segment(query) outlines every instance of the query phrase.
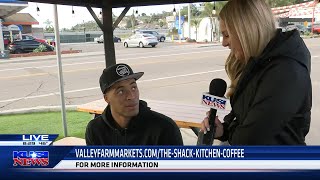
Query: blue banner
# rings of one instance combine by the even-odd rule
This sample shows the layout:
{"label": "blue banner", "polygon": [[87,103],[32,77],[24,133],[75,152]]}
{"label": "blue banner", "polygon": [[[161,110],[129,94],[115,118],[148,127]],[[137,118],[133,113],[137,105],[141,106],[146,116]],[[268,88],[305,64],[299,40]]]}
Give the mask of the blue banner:
{"label": "blue banner", "polygon": [[[171,147],[139,146],[134,147],[116,146],[91,146],[93,147],[85,146],[12,146],[4,147],[0,147],[0,153],[1,157],[4,161],[0,162],[7,167],[13,167],[14,158],[37,158],[41,159],[44,152],[48,152],[49,163],[48,168],[53,167],[62,160],[168,160],[172,161],[181,160],[213,160],[217,161],[224,160],[320,160],[320,146],[301,146],[295,147],[291,146],[277,147],[266,146],[256,147],[210,146],[193,146]],[[31,157],[35,154],[35,157]]]}
{"label": "blue banner", "polygon": [[[175,28],[178,29],[179,29],[179,16],[177,16],[175,20]],[[184,16],[180,16],[180,26],[182,29],[184,21]]]}
{"label": "blue banner", "polygon": [[320,160],[320,146],[301,146],[295,147],[291,146],[283,147],[272,147],[268,146],[264,147],[252,147],[208,146],[194,146],[172,147],[157,147],[153,146],[145,147],[147,146],[127,147],[120,146],[106,147],[75,147],[64,159],[74,159],[91,160],[95,159],[116,160],[124,160],[128,159],[133,160],[146,160],[144,159],[153,160],[227,160],[278,160],[282,159],[283,160]]}
{"label": "blue banner", "polygon": [[0,0],[0,3],[16,3],[23,4],[27,4],[29,3],[25,1],[13,0]]}
{"label": "blue banner", "polygon": [[4,135],[0,135],[0,146],[47,146],[51,144],[58,136],[58,134],[7,134],[9,135],[2,134]]}

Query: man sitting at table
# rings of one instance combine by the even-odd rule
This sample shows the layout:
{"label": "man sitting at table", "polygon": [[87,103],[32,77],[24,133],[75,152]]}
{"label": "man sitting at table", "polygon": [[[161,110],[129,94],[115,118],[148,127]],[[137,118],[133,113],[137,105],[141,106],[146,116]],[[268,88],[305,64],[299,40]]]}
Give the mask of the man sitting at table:
{"label": "man sitting at table", "polygon": [[139,92],[136,81],[144,74],[143,72],[133,73],[131,67],[126,64],[116,64],[104,69],[99,81],[101,90],[108,105],[102,114],[89,122],[86,129],[85,137],[87,145],[183,145],[182,137],[179,129],[175,122],[170,118],[157,112],[150,110],[145,101],[139,100]]}

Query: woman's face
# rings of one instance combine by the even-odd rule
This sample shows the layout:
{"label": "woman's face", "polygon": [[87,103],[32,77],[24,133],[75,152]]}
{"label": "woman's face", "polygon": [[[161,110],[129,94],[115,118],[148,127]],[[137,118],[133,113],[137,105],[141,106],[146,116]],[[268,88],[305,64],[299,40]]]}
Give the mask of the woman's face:
{"label": "woman's face", "polygon": [[240,41],[237,35],[235,34],[230,34],[227,29],[225,24],[223,20],[220,20],[220,29],[222,33],[223,37],[222,45],[225,47],[230,47],[228,48],[232,50],[231,51],[235,56],[237,60],[243,60],[244,58],[244,53],[240,43]]}

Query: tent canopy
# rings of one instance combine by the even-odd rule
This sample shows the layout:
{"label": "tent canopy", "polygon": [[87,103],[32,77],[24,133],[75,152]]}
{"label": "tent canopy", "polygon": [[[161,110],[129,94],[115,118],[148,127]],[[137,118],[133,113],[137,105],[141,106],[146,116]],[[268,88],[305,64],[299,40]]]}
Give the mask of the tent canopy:
{"label": "tent canopy", "polygon": [[0,18],[5,18],[18,12],[27,7],[28,7],[28,3],[26,2],[17,2],[13,0],[9,1],[8,0],[6,1],[0,0]]}
{"label": "tent canopy", "polygon": [[[107,2],[111,4],[112,8],[126,7],[129,6],[131,7],[136,6],[161,5],[168,4],[191,3],[200,2],[212,2],[212,0],[26,0],[26,1],[43,3],[56,4],[66,5],[81,6],[85,6],[89,5],[89,6],[98,8],[102,8],[104,3]],[[221,0],[215,0],[218,1],[223,1]]]}

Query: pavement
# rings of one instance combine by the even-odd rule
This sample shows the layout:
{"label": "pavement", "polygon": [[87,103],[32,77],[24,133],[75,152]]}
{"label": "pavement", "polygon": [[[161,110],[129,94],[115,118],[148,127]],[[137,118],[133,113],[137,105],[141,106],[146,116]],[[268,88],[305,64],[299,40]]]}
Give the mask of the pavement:
{"label": "pavement", "polygon": [[[48,55],[46,56],[41,56],[21,57],[5,59],[1,59],[0,61],[0,64],[5,63],[14,63],[29,62],[43,60],[55,60],[57,59],[57,55]],[[84,52],[80,53],[64,54],[61,55],[62,58],[84,57],[93,56],[97,56],[106,54],[103,52],[105,51],[96,51],[92,52]],[[174,44],[184,46],[193,46],[198,48],[215,46],[221,45],[217,42],[211,43],[192,43],[175,41]],[[87,42],[89,43],[84,43],[87,45],[94,44],[91,42]],[[81,45],[81,43],[72,43],[74,45]],[[67,45],[71,45],[71,42],[70,44]]]}
{"label": "pavement", "polygon": [[[7,59],[3,59],[1,62],[0,60],[0,64],[3,63],[12,63],[29,62],[43,60],[54,60],[58,57],[55,55],[49,55],[45,56],[41,56],[23,57],[13,58]],[[63,54],[60,56],[63,58],[80,57],[91,56],[95,56],[102,55],[105,53],[101,51],[98,52],[91,52],[81,53]]]}

